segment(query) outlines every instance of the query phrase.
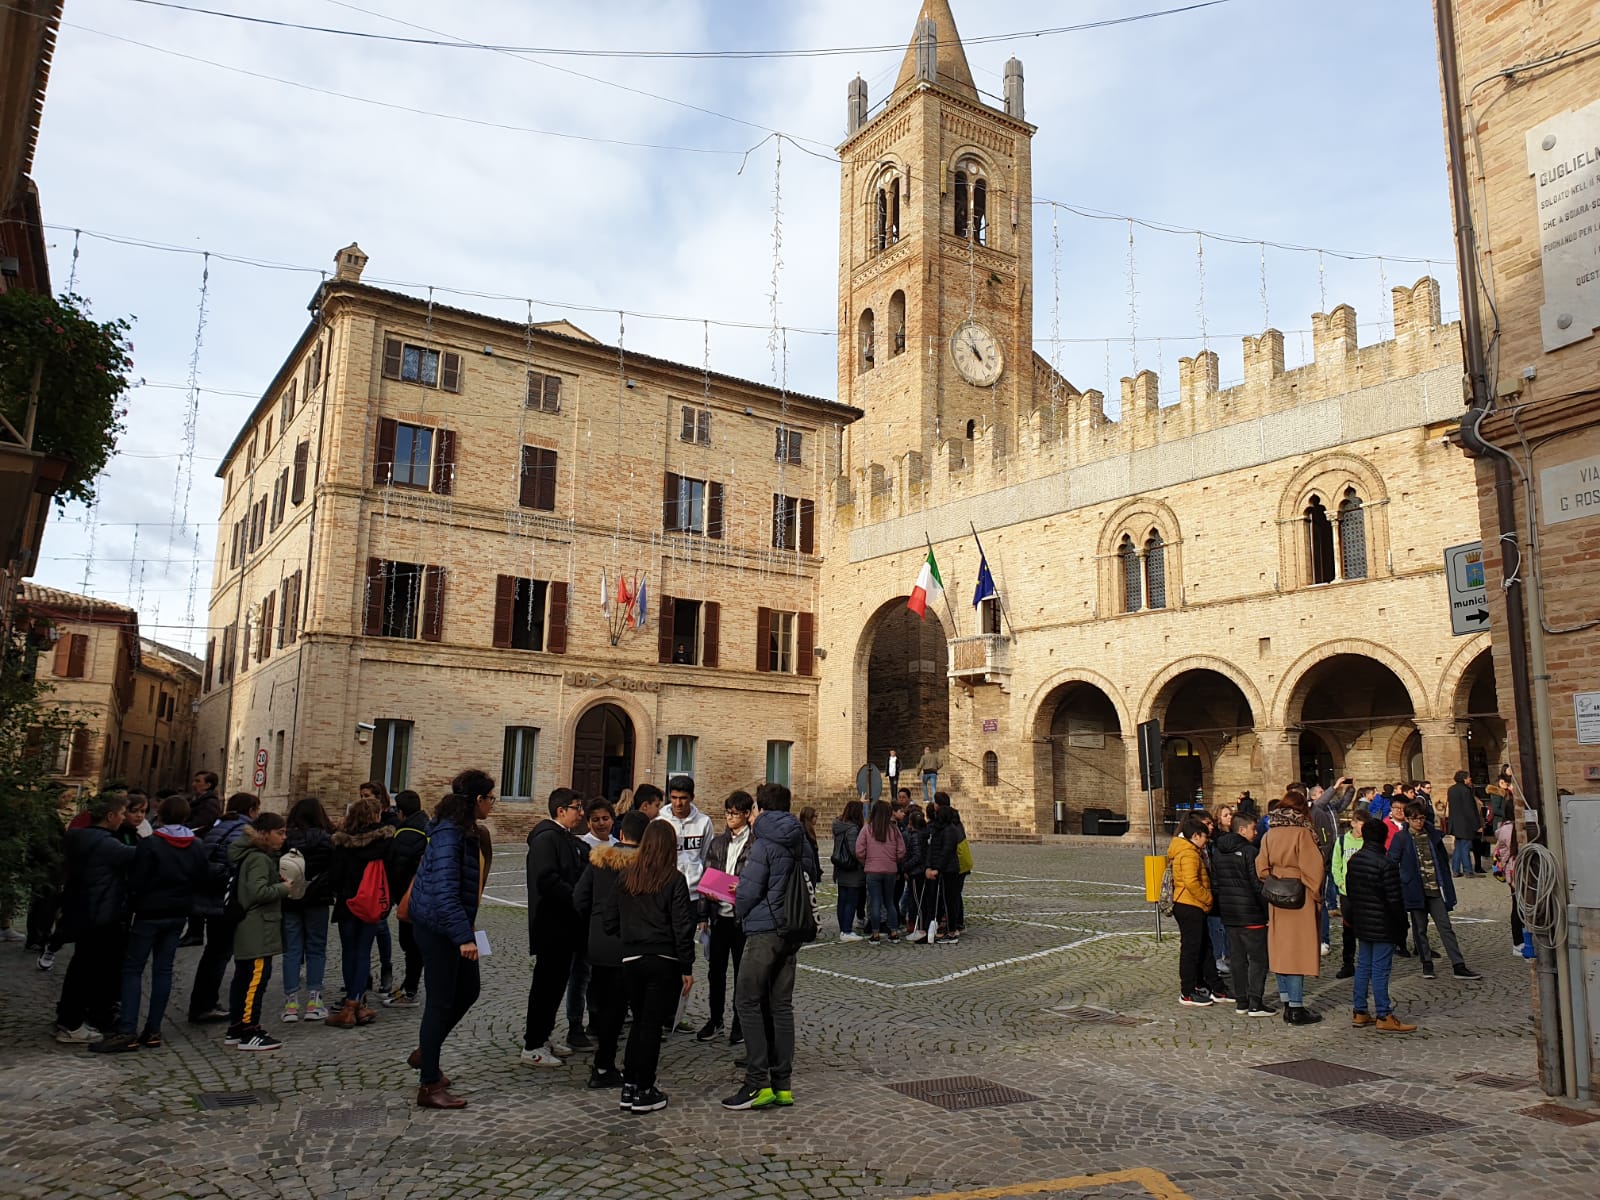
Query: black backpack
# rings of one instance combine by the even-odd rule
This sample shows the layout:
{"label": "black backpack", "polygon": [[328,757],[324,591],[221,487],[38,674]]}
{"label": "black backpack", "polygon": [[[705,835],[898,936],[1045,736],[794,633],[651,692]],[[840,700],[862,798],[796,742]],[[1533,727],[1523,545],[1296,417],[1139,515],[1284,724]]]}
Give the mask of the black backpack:
{"label": "black backpack", "polygon": [[784,890],[782,908],[778,916],[776,932],[786,948],[796,952],[802,946],[815,941],[819,932],[814,891],[799,854],[793,860]]}
{"label": "black backpack", "polygon": [[230,929],[237,926],[243,921],[246,911],[239,901],[238,894],[239,870],[236,865],[230,870],[223,901],[222,921]]}
{"label": "black backpack", "polygon": [[857,869],[861,865],[855,851],[855,841],[848,828],[835,833],[830,861],[834,866],[843,870]]}

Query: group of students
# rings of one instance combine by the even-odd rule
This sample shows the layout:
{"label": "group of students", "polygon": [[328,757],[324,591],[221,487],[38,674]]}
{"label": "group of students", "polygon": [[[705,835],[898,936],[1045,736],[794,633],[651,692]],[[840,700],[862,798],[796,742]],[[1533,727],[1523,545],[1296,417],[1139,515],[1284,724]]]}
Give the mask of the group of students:
{"label": "group of students", "polygon": [[1481,979],[1465,962],[1450,917],[1458,898],[1433,805],[1404,784],[1399,807],[1384,795],[1342,778],[1332,790],[1290,784],[1263,817],[1245,808],[1186,814],[1167,851],[1168,873],[1162,895],[1180,929],[1180,1004],[1199,1008],[1230,999],[1241,1016],[1268,1017],[1279,1014],[1265,996],[1267,973],[1274,973],[1284,1021],[1305,1026],[1323,1019],[1305,1004],[1305,979],[1320,975],[1320,959],[1330,953],[1328,913],[1338,912],[1343,933],[1342,963],[1336,977],[1353,979],[1352,1025],[1405,1034],[1417,1028],[1396,1016],[1388,988],[1395,956],[1417,957],[1424,980],[1436,979],[1435,955],[1427,933],[1431,922],[1459,980]]}
{"label": "group of students", "polygon": [[[548,798],[548,816],[528,833],[527,882],[530,952],[534,960],[520,1061],[534,1068],[559,1068],[578,1050],[594,1050],[588,1087],[620,1090],[619,1109],[636,1114],[657,1111],[669,1104],[657,1078],[663,1036],[679,1030],[682,1007],[691,990],[697,943],[709,959],[710,1015],[696,1040],[714,1042],[724,1029],[729,962],[734,975],[731,1045],[745,1045],[744,1086],[721,1102],[730,1111],[791,1106],[794,1041],[793,991],[798,947],[815,935],[813,907],[809,929],[796,916],[796,894],[808,897],[821,875],[815,839],[805,828],[807,810],[794,817],[788,787],[764,783],[754,794],[736,790],[724,802],[724,830],[714,835],[712,819],[695,805],[695,780],[682,775],[669,778],[666,796],[654,784],[640,784],[621,815],[608,800],[584,800],[572,789],[558,788]],[[731,892],[701,891],[708,867],[733,880]],[[565,1042],[554,1039],[562,998],[567,1002],[568,1031]],[[619,1070],[617,1055],[623,1024],[633,1018]]]}
{"label": "group of students", "polygon": [[[913,804],[909,789],[901,788],[893,801],[873,801],[869,818],[861,799],[849,800],[832,825],[831,863],[837,891],[837,918],[840,941],[900,942],[903,926],[906,942],[957,943],[965,929],[964,885],[973,867],[971,850],[961,818],[947,793],[937,791],[925,807]],[[857,933],[858,919],[865,919],[865,933]],[[814,845],[814,830],[807,829]]]}

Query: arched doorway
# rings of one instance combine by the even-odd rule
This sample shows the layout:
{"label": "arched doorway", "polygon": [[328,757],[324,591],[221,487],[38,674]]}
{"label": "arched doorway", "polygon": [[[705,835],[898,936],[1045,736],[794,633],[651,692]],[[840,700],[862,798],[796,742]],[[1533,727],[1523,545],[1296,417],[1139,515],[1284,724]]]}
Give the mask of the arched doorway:
{"label": "arched doorway", "polygon": [[902,761],[914,765],[926,745],[943,750],[949,743],[948,646],[943,626],[931,612],[922,620],[906,608],[906,598],[902,597],[884,604],[869,622],[863,636],[865,678],[866,746],[868,760],[883,767],[890,749],[898,750]]}
{"label": "arched doorway", "polygon": [[1309,667],[1293,687],[1286,714],[1289,727],[1299,733],[1302,783],[1327,786],[1342,774],[1361,782],[1380,786],[1383,782],[1411,778],[1415,769],[1412,751],[1406,748],[1416,733],[1414,702],[1404,682],[1388,665],[1358,653],[1335,654]]}
{"label": "arched doorway", "polygon": [[1051,824],[1044,829],[1076,834],[1085,828],[1084,816],[1098,810],[1116,817],[1128,816],[1128,787],[1126,777],[1126,753],[1118,710],[1103,690],[1088,682],[1071,682],[1062,685],[1044,701],[1040,715],[1048,720],[1049,779],[1038,781],[1038,793],[1052,800]]}
{"label": "arched doorway", "polygon": [[633,782],[635,737],[633,722],[624,710],[614,704],[602,703],[591,708],[581,716],[574,734],[570,786],[586,799],[602,796],[614,803]]}
{"label": "arched doorway", "polygon": [[1502,762],[1507,742],[1507,724],[1500,714],[1492,653],[1486,647],[1468,666],[1457,688],[1453,711],[1459,722],[1465,724],[1468,747],[1468,767],[1473,785],[1483,788],[1495,777]]}
{"label": "arched doorway", "polygon": [[[1198,668],[1181,673],[1167,683],[1152,709],[1163,724],[1164,820],[1170,832],[1185,812],[1208,808],[1257,786],[1255,718],[1250,701],[1237,683],[1216,669]],[[1265,798],[1257,797],[1264,810]]]}

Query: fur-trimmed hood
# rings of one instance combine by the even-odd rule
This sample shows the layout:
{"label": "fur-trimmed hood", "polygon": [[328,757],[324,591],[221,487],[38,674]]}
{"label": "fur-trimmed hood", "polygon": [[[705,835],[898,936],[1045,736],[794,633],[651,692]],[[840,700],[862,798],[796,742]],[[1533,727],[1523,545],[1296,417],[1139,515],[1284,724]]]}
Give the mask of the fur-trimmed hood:
{"label": "fur-trimmed hood", "polygon": [[332,841],[335,847],[347,849],[357,849],[385,839],[393,839],[395,832],[394,828],[379,824],[367,828],[355,834],[347,833],[343,831],[335,832],[332,836]]}
{"label": "fur-trimmed hood", "polygon": [[622,871],[632,862],[638,851],[638,847],[608,844],[592,848],[589,857],[589,863],[595,870]]}

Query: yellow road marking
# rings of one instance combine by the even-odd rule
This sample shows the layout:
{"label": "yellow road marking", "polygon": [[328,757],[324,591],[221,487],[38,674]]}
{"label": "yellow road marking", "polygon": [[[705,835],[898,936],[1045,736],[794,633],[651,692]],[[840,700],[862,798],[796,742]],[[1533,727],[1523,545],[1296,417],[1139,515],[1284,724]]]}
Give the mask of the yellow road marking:
{"label": "yellow road marking", "polygon": [[1116,1183],[1136,1183],[1144,1187],[1155,1200],[1194,1200],[1163,1174],[1147,1167],[1114,1172],[1037,1181],[997,1187],[920,1196],[915,1200],[998,1200],[1005,1197],[1033,1195],[1049,1192],[1068,1191]]}

